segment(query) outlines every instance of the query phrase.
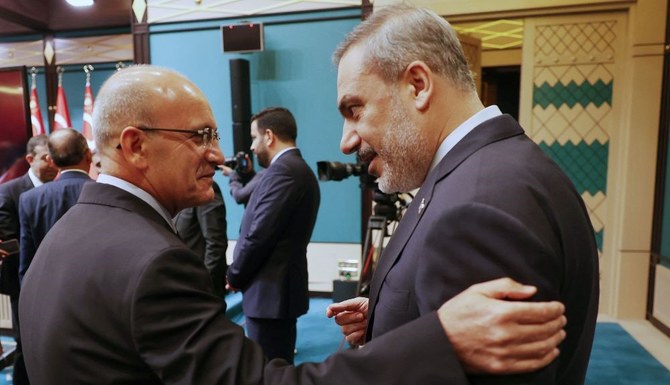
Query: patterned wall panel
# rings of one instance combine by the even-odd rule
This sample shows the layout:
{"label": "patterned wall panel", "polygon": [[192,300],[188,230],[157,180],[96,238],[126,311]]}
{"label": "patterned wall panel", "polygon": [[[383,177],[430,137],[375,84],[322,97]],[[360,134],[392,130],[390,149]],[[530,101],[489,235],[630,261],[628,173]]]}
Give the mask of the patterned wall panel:
{"label": "patterned wall panel", "polygon": [[222,0],[133,0],[133,8],[146,6],[147,10],[148,23],[152,24],[157,23],[238,17],[251,15],[311,11],[347,7],[361,7],[361,0]]}
{"label": "patterned wall panel", "polygon": [[102,36],[75,38],[59,38],[55,39],[56,61],[58,65],[89,63],[133,61],[133,43],[131,34],[119,34]]}
{"label": "patterned wall panel", "polygon": [[616,20],[543,25],[537,23],[534,27],[533,58],[532,117],[528,135],[542,147],[564,170],[572,180],[588,207],[598,242],[598,247],[601,253],[606,220],[607,182],[609,143],[613,126],[611,118],[614,72],[614,60],[618,26]]}
{"label": "patterned wall panel", "polygon": [[0,67],[27,66],[44,66],[44,59],[42,55],[43,51],[43,43],[41,39],[36,41],[14,42],[0,43]]}

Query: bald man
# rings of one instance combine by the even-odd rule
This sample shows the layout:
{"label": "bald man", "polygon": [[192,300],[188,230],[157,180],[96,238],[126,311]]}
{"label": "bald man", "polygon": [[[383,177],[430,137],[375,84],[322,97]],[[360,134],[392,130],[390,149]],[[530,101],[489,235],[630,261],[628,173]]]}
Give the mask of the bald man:
{"label": "bald man", "polygon": [[41,242],[54,224],[77,202],[82,188],[85,183],[93,181],[88,175],[92,157],[91,152],[83,135],[71,128],[66,128],[50,133],[47,144],[48,148],[47,161],[60,171],[59,179],[33,189],[21,195],[19,209],[20,241],[19,282],[22,280]]}
{"label": "bald man", "polygon": [[[102,171],[96,183],[85,184],[78,203],[47,233],[22,284],[20,312],[27,368],[32,382],[42,385],[113,384],[226,384],[305,384],[392,385],[450,383],[456,375],[443,368],[444,358],[452,354],[450,339],[473,333],[490,340],[477,345],[480,353],[478,360],[495,363],[505,362],[504,370],[527,371],[548,364],[557,354],[555,347],[562,338],[562,305],[556,302],[536,304],[492,300],[488,297],[525,298],[535,290],[505,280],[472,288],[444,307],[360,349],[337,353],[324,363],[294,367],[279,359],[267,362],[260,346],[244,337],[244,330],[224,317],[225,305],[212,291],[211,279],[201,259],[180,240],[170,219],[182,209],[203,204],[214,198],[212,184],[216,167],[225,161],[219,147],[217,125],[203,93],[190,81],[174,71],[154,66],[137,66],[121,70],[110,77],[99,92],[93,118]],[[450,316],[470,321],[471,329],[449,329]],[[421,356],[425,359],[409,367],[402,364],[407,356]],[[492,308],[498,309],[499,319],[488,316]],[[483,312],[490,322],[480,330]]]}

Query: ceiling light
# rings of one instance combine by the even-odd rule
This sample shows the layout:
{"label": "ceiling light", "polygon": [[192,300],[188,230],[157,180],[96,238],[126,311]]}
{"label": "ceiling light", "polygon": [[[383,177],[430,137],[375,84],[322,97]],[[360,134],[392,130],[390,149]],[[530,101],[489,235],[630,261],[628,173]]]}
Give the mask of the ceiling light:
{"label": "ceiling light", "polygon": [[94,0],[66,0],[70,5],[79,7],[80,6],[92,6],[94,2]]}

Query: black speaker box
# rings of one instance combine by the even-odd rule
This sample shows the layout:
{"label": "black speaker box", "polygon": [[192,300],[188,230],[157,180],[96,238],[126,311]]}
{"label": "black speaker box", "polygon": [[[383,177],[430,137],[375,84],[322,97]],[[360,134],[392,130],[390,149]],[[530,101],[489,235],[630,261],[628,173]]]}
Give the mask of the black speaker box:
{"label": "black speaker box", "polygon": [[243,122],[233,122],[232,125],[233,142],[234,154],[236,154],[242,151],[252,156],[250,149],[251,144],[250,127],[250,123],[247,121]]}
{"label": "black speaker box", "polygon": [[242,59],[233,59],[229,60],[230,68],[231,98],[232,106],[232,118],[233,122],[248,122],[251,116],[250,78],[249,75],[249,61]]}

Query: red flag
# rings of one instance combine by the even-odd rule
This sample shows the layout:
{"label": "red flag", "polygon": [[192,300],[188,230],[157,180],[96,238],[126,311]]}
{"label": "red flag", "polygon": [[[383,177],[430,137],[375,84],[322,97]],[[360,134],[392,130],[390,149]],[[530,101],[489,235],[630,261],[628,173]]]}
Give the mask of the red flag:
{"label": "red flag", "polygon": [[90,79],[87,78],[85,89],[84,97],[83,116],[83,122],[82,133],[89,143],[89,147],[94,148],[93,139],[94,141],[93,135],[92,118],[94,103],[93,95],[90,83]]}
{"label": "red flag", "polygon": [[66,98],[64,90],[61,84],[58,85],[57,94],[56,109],[54,119],[54,124],[53,131],[64,128],[72,127],[70,116]]}
{"label": "red flag", "polygon": [[38,99],[38,95],[34,82],[31,86],[30,104],[31,116],[32,132],[33,136],[36,136],[46,134],[46,131],[43,122],[42,116]]}

